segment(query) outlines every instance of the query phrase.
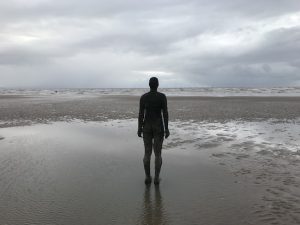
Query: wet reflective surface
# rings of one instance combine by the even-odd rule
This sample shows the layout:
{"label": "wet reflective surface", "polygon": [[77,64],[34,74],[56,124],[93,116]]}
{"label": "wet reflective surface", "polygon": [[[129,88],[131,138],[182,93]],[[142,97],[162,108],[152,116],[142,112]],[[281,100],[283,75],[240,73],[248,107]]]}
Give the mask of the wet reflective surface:
{"label": "wet reflective surface", "polygon": [[145,188],[143,206],[142,205],[143,210],[138,222],[140,224],[155,224],[159,225],[164,224],[168,224],[168,216],[164,207],[164,204],[163,199],[161,195],[160,188],[157,184],[152,190],[149,184]]}
{"label": "wet reflective surface", "polygon": [[142,161],[143,155],[143,142],[136,135],[136,120],[104,122],[100,123],[75,121],[71,123],[59,122],[48,125],[39,125],[22,127],[4,128],[0,130],[0,213],[0,224],[16,225],[21,224],[120,224],[244,224],[251,220],[252,208],[258,197],[256,187],[237,182],[236,178],[212,161],[207,152],[190,149],[182,149],[174,147],[163,152],[162,180],[159,187],[144,185],[144,174]]}

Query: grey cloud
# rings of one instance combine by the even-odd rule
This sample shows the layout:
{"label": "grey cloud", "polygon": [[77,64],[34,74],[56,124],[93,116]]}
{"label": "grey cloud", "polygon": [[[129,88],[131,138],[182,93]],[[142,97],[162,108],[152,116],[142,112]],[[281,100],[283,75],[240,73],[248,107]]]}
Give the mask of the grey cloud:
{"label": "grey cloud", "polygon": [[200,33],[200,31],[190,31],[183,27],[180,31],[172,28],[164,29],[154,28],[150,30],[146,27],[140,26],[133,26],[135,30],[126,29],[120,32],[116,33],[101,34],[98,36],[89,38],[75,43],[73,47],[87,49],[91,49],[96,51],[100,49],[112,49],[117,52],[137,52],[148,55],[148,54],[159,55],[166,54],[172,51],[172,44],[183,39],[194,36]]}
{"label": "grey cloud", "polygon": [[256,48],[244,55],[239,57],[239,59],[244,61],[253,63],[264,62],[290,62],[296,59],[300,59],[300,25],[299,27],[289,28],[283,28],[271,31],[264,36],[264,41],[260,43],[260,45]]}
{"label": "grey cloud", "polygon": [[48,63],[50,62],[52,57],[56,57],[59,55],[55,54],[51,54],[50,52],[45,52],[32,49],[20,48],[12,48],[0,51],[0,65],[26,65],[43,64]]}
{"label": "grey cloud", "polygon": [[[291,85],[300,80],[300,70],[299,66],[300,50],[300,27],[294,28],[273,30],[265,34],[261,43],[256,47],[237,55],[232,55],[229,53],[222,53],[210,55],[201,55],[197,57],[193,56],[192,58],[186,59],[184,67],[177,67],[181,74],[185,73],[185,76],[192,80],[198,81],[203,84],[215,86],[274,86]],[[178,62],[174,65],[180,65],[180,62]]]}
{"label": "grey cloud", "polygon": [[[147,71],[154,71],[159,77],[159,71],[169,75],[161,78],[171,86],[199,86],[203,85],[214,86],[265,86],[290,85],[300,80],[299,54],[300,50],[300,25],[291,26],[284,21],[273,27],[269,26],[273,21],[296,12],[295,20],[300,20],[300,5],[298,0],[277,0],[275,5],[274,0],[259,1],[233,0],[229,1],[195,0],[161,0],[145,1],[135,0],[99,1],[93,0],[81,1],[77,0],[51,1],[20,1],[16,0],[9,3],[4,1],[0,3],[0,68],[1,86],[46,86],[44,85],[78,87],[140,86],[148,76]],[[241,36],[251,38],[254,34],[257,43],[247,46],[247,38],[240,43],[235,38]]]}
{"label": "grey cloud", "polygon": [[9,17],[17,19],[24,19],[24,16],[30,18],[38,16],[67,16],[82,17],[80,16],[95,17],[117,15],[125,13],[154,12],[159,15],[164,12],[164,16],[169,16],[165,13],[175,9],[177,12],[181,12],[194,14],[205,14],[209,16],[211,12],[233,14],[252,16],[273,16],[280,15],[287,12],[297,11],[300,8],[298,0],[276,0],[254,1],[240,0],[222,1],[200,0],[154,0],[150,1],[130,0],[88,0],[84,1],[76,0],[64,0],[46,1],[16,1],[6,2],[4,1],[0,3],[2,14],[1,12],[2,17]]}

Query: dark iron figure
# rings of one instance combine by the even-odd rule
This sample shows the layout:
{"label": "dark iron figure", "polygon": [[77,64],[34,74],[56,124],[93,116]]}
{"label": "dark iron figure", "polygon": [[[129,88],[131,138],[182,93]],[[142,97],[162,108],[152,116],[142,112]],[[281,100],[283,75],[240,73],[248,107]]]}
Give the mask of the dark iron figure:
{"label": "dark iron figure", "polygon": [[146,175],[145,184],[150,184],[152,180],[150,169],[150,163],[151,159],[152,149],[154,150],[155,158],[155,173],[154,184],[159,184],[160,180],[159,176],[161,168],[162,162],[161,152],[163,143],[164,137],[166,138],[170,135],[168,127],[168,118],[167,99],[165,94],[158,92],[157,89],[159,85],[158,79],[156,77],[152,77],[149,81],[150,91],[141,96],[140,101],[139,111],[138,126],[138,131],[137,133],[139,137],[143,137],[145,152],[144,159],[143,159],[145,174]]}

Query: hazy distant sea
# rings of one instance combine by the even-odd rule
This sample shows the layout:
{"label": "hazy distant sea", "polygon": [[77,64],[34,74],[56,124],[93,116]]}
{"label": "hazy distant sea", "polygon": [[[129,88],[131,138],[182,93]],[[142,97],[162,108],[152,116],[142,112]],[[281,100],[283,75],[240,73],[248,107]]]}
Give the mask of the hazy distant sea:
{"label": "hazy distant sea", "polygon": [[[172,96],[216,96],[220,97],[225,96],[300,96],[300,87],[287,87],[265,88],[237,88],[205,87],[200,88],[161,88],[158,90],[167,94],[165,95]],[[150,90],[146,88],[71,88],[49,89],[27,89],[19,88],[15,89],[7,88],[0,88],[0,94],[9,95],[62,95],[66,96],[83,95],[95,95],[93,96],[102,95],[140,95]]]}

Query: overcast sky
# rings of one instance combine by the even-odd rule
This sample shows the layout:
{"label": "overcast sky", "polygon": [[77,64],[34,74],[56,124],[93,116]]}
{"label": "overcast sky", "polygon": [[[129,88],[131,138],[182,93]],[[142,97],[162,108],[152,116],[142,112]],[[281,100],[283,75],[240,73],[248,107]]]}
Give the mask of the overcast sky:
{"label": "overcast sky", "polygon": [[278,86],[300,86],[300,0],[158,0],[18,0],[0,1],[0,87],[147,87],[148,79],[152,76],[158,76],[162,87],[228,86],[232,87],[241,86],[263,87]]}

